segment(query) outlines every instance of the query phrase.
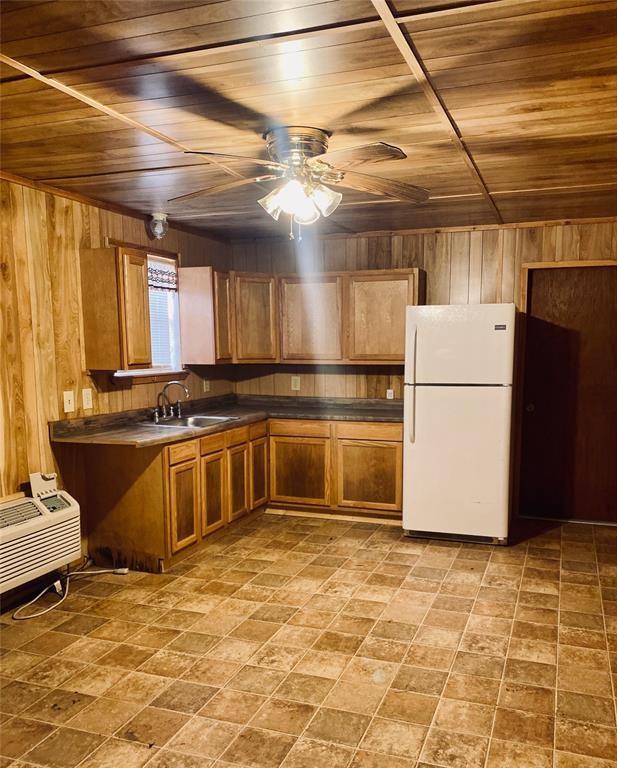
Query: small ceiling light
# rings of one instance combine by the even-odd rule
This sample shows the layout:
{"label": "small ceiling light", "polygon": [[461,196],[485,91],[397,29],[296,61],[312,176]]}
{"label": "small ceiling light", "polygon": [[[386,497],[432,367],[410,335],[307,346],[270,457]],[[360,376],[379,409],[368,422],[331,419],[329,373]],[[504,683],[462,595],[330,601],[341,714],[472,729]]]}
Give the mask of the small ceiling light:
{"label": "small ceiling light", "polygon": [[156,212],[152,214],[149,224],[149,229],[154,238],[161,240],[166,234],[169,228],[169,224],[167,220],[167,214],[162,212]]}
{"label": "small ceiling light", "polygon": [[276,221],[279,219],[282,209],[279,203],[279,198],[280,188],[277,188],[256,202]]}
{"label": "small ceiling light", "polygon": [[320,183],[312,189],[309,195],[323,216],[328,217],[336,210],[342,199],[342,194],[331,189]]}

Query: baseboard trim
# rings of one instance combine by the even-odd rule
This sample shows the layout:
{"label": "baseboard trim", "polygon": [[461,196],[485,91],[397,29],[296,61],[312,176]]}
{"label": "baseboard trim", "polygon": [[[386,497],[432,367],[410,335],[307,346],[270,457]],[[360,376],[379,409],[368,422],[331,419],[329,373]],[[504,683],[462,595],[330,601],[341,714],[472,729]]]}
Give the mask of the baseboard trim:
{"label": "baseboard trim", "polygon": [[265,514],[294,517],[324,519],[334,521],[342,520],[352,522],[380,524],[387,526],[400,528],[402,534],[402,522],[399,520],[377,517],[364,516],[341,514],[333,514],[324,512],[280,509],[274,508],[265,508]]}

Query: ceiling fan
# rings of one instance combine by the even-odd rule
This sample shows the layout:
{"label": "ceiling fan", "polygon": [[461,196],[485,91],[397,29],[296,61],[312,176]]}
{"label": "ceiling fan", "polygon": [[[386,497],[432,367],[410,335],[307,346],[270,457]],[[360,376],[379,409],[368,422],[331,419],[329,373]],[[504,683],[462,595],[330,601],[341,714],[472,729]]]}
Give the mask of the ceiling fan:
{"label": "ceiling fan", "polygon": [[335,211],[342,199],[342,194],[329,187],[334,186],[385,196],[399,201],[421,203],[428,199],[429,193],[426,189],[397,181],[360,173],[349,169],[359,164],[405,159],[407,155],[399,148],[383,142],[379,142],[328,152],[328,141],[331,133],[322,129],[299,126],[270,128],[264,135],[269,160],[202,151],[189,152],[225,162],[242,161],[264,168],[262,174],[239,179],[172,198],[169,202],[185,201],[196,197],[215,194],[243,186],[278,180],[285,182],[257,201],[275,221],[284,213],[299,225],[311,224],[321,216],[327,217]]}

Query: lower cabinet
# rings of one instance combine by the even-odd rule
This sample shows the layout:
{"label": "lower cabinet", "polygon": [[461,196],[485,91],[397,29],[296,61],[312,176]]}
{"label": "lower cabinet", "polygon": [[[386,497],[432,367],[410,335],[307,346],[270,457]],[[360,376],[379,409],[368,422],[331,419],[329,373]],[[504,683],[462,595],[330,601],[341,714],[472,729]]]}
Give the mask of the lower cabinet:
{"label": "lower cabinet", "polygon": [[250,509],[253,510],[265,504],[268,499],[268,438],[264,435],[249,442],[250,495]]}
{"label": "lower cabinet", "polygon": [[201,532],[202,536],[212,533],[226,524],[226,462],[224,449],[220,449],[200,457],[201,477],[201,495],[200,500],[201,522]]}
{"label": "lower cabinet", "polygon": [[228,488],[228,517],[230,521],[238,518],[247,513],[249,509],[249,492],[248,459],[249,448],[247,443],[243,443],[232,447],[227,450]]}
{"label": "lower cabinet", "polygon": [[394,513],[399,513],[402,507],[402,428],[400,424],[287,420],[270,420],[270,496],[273,503],[336,508],[365,509]]}
{"label": "lower cabinet", "polygon": [[168,525],[168,552],[173,555],[236,519],[267,502],[267,485],[265,474],[267,467],[267,425],[264,421],[245,427],[241,427],[206,437],[174,444],[164,450],[166,474]]}

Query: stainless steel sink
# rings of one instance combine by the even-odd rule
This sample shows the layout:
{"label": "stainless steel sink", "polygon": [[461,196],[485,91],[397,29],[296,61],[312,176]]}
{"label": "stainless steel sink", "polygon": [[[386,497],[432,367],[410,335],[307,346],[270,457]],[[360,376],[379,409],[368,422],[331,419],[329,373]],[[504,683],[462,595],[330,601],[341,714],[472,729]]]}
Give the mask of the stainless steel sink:
{"label": "stainless steel sink", "polygon": [[236,420],[240,417],[226,416],[214,416],[194,415],[196,416],[183,417],[179,418],[175,417],[161,420],[157,423],[153,421],[144,422],[145,425],[156,427],[162,427],[175,428],[179,427],[194,428],[201,428],[211,426],[220,423]]}

